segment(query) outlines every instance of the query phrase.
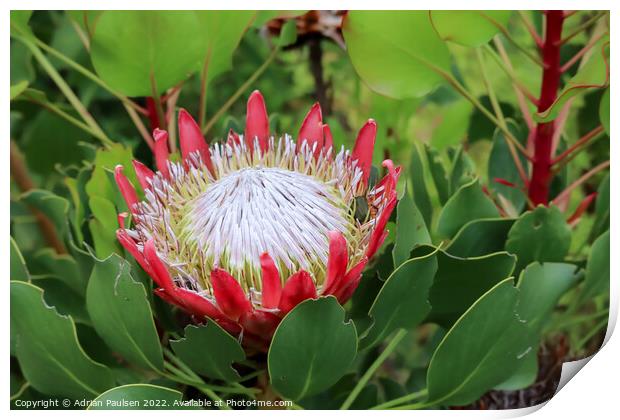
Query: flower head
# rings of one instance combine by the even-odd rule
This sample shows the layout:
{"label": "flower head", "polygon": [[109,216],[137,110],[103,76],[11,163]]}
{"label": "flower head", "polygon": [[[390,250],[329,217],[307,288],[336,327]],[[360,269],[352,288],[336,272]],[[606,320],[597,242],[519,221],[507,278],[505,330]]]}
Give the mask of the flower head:
{"label": "flower head", "polygon": [[400,170],[388,160],[383,163],[389,173],[375,185],[371,185],[370,174],[376,130],[376,123],[370,119],[360,130],[353,151],[335,148],[329,126],[323,123],[320,106],[315,104],[304,119],[296,141],[288,135],[278,138],[270,134],[268,115],[262,95],[256,90],[248,99],[245,135],[230,132],[226,142],[208,146],[197,124],[186,111],[181,110],[178,117],[181,157],[179,163],[170,159],[167,132],[154,130],[154,154],[157,171],[153,172],[140,162],[134,161],[134,169],[145,195],[141,202],[134,188],[124,175],[122,165],[115,169],[116,180],[132,216],[132,228],[125,228],[125,213],[119,216],[118,240],[158,285],[155,292],[165,300],[179,306],[199,320],[209,317],[233,334],[243,335],[244,345],[265,349],[281,318],[303,300],[333,294],[342,304],[349,299],[359,283],[363,269],[385,239],[387,222],[396,203],[395,187]]}

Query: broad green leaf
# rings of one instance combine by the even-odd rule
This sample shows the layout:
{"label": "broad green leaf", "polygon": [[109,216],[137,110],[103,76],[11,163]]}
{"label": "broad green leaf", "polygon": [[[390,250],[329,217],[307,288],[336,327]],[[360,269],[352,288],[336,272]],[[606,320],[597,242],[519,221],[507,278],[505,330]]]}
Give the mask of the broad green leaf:
{"label": "broad green leaf", "polygon": [[45,248],[35,253],[33,259],[36,265],[33,265],[32,272],[35,275],[42,275],[55,278],[64,283],[72,290],[80,296],[84,296],[86,290],[87,278],[82,277],[76,262],[69,254],[57,254],[52,248]]}
{"label": "broad green leaf", "polygon": [[585,280],[580,298],[581,303],[591,298],[608,292],[610,287],[610,232],[606,230],[593,244],[591,248],[587,263]]}
{"label": "broad green leaf", "polygon": [[46,190],[33,189],[23,194],[20,198],[23,202],[39,210],[47,216],[57,230],[60,236],[64,236],[67,231],[67,217],[69,206],[69,204],[67,200]]}
{"label": "broad green leaf", "polygon": [[434,182],[435,187],[437,191],[440,203],[444,205],[450,196],[450,187],[446,168],[438,151],[430,145],[425,144],[426,156],[430,172]]}
{"label": "broad green leaf", "polygon": [[[516,165],[509,148],[508,143],[503,132],[498,129],[494,132],[493,140],[493,144],[488,161],[488,176],[489,182],[493,190],[505,198],[511,204],[516,216],[520,213],[524,206],[526,201],[526,196],[523,191],[523,184]],[[509,129],[518,140],[525,140],[525,133],[511,120],[508,124]],[[527,171],[527,160],[517,151],[522,166]],[[508,186],[496,181],[497,178],[511,182],[514,186]]]}
{"label": "broad green leaf", "polygon": [[526,322],[531,333],[538,333],[549,319],[559,299],[576,284],[583,274],[575,265],[563,263],[532,263],[522,271],[517,286],[520,291],[520,296],[517,311],[522,322]]}
{"label": "broad green leaf", "polygon": [[493,202],[483,192],[478,180],[475,179],[469,183],[462,186],[448,201],[440,213],[437,228],[438,235],[448,238],[453,237],[463,226],[473,220],[487,218],[499,217],[499,213]]}
{"label": "broad green leaf", "polygon": [[[115,183],[111,182],[112,177],[107,174],[113,174],[114,168],[118,165],[123,165],[125,174],[134,186],[138,186],[139,184],[132,165],[133,158],[131,149],[119,143],[117,143],[110,148],[98,150],[94,161],[94,169],[90,179],[85,186],[85,190],[89,198],[98,196],[106,199],[110,201],[120,210],[126,210],[126,205]],[[111,225],[112,221],[106,221],[104,225]]]}
{"label": "broad green leaf", "polygon": [[564,216],[556,206],[545,207],[541,205],[534,209],[523,214],[513,225],[509,231],[505,249],[509,252],[514,254],[518,257],[516,273],[533,261],[544,262],[561,262],[568,252],[571,240],[570,229],[565,220]]}
{"label": "broad green leaf", "polygon": [[111,254],[119,251],[118,242],[116,236],[116,231],[118,227],[118,220],[116,207],[112,201],[100,196],[94,196],[88,201],[94,219],[89,221],[89,225],[93,238],[97,257],[102,259],[110,256]]}
{"label": "broad green leaf", "polygon": [[427,11],[350,11],[343,21],[343,33],[349,56],[358,74],[373,90],[384,95],[399,99],[425,96],[445,80],[441,73],[450,73],[450,55],[446,46],[437,35],[429,20]]}
{"label": "broad green leaf", "polygon": [[602,96],[599,111],[599,116],[601,123],[603,126],[607,135],[610,136],[610,90],[611,89],[607,88]]}
{"label": "broad green leaf", "polygon": [[88,410],[155,410],[178,409],[183,407],[179,404],[182,400],[183,394],[176,390],[156,385],[148,384],[129,384],[116,387],[106,391],[93,400],[88,407]]}
{"label": "broad green leaf", "polygon": [[[24,131],[22,150],[25,156],[29,169],[44,176],[58,174],[57,166],[66,167],[73,165],[81,165],[83,160],[88,157],[85,145],[92,137],[79,128],[68,122],[64,119],[44,109],[30,119]],[[36,103],[45,108],[50,102],[43,92],[32,89],[26,89],[16,100],[28,100]],[[68,114],[76,116],[74,112],[67,109]],[[53,106],[63,107],[65,105],[57,105]]]}
{"label": "broad green leaf", "polygon": [[134,281],[130,274],[130,264],[115,254],[103,261],[96,261],[88,286],[86,296],[86,305],[96,331],[111,349],[119,353],[130,362],[143,368],[158,371],[163,370],[163,359],[161,347],[144,286],[140,283]]}
{"label": "broad green leaf", "polygon": [[87,324],[91,323],[90,319],[85,307],[84,296],[79,294],[72,289],[64,282],[57,278],[49,276],[37,276],[30,281],[34,285],[43,290],[43,298],[47,305],[53,306],[60,315],[70,316],[76,323]]}
{"label": "broad green leaf", "polygon": [[409,193],[406,191],[399,201],[397,206],[396,237],[392,253],[394,263],[394,267],[397,267],[410,258],[410,253],[416,245],[427,244],[432,244],[431,239],[422,215],[417,208]]}
{"label": "broad green leaf", "polygon": [[200,73],[207,67],[207,81],[213,80],[215,77],[232,68],[232,57],[243,35],[256,15],[256,11],[234,10],[204,10],[200,11],[194,11],[198,20],[198,33],[194,37],[198,35],[202,56],[198,65],[197,69]]}
{"label": "broad green leaf", "polygon": [[566,84],[552,105],[544,111],[533,115],[537,122],[547,122],[556,118],[563,105],[571,98],[579,94],[595,89],[606,88],[609,84],[609,53],[610,45],[609,36],[604,36],[593,48],[593,53],[588,60]]}
{"label": "broad green leaf", "polygon": [[15,329],[17,358],[24,377],[37,390],[48,395],[75,398],[93,398],[114,385],[111,373],[107,367],[95,362],[86,355],[77,340],[75,326],[71,318],[60,315],[43,301],[42,290],[28,283],[13,281],[11,285],[11,327]]}
{"label": "broad green leaf", "polygon": [[185,328],[185,338],[171,341],[172,348],[177,356],[192,370],[209,378],[233,382],[239,381],[240,377],[236,370],[231,367],[232,363],[243,361],[246,357],[243,349],[237,340],[220,327],[217,323],[209,321],[206,325],[190,325]]}
{"label": "broad green leaf", "polygon": [[519,292],[513,285],[513,279],[509,278],[499,283],[476,301],[454,325],[446,335],[435,352],[429,365],[427,377],[428,399],[432,404],[453,405],[465,405],[476,399],[485,392],[509,377],[517,368],[518,359],[526,355],[519,339],[525,332],[525,324],[520,322],[515,311]]}
{"label": "broad green leaf", "polygon": [[14,239],[11,236],[10,241],[10,280],[16,280],[26,282],[30,282],[30,276],[24,259]]}
{"label": "broad green leaf", "polygon": [[345,323],[345,311],[332,296],[313,300],[306,300],[293,309],[282,321],[275,332],[268,354],[268,368],[272,386],[284,397],[294,401],[321,392],[338,381],[348,370],[357,353],[357,333],[351,321]]}
{"label": "broad green leaf", "polygon": [[477,299],[498,283],[512,275],[515,264],[515,257],[503,252],[478,257],[466,258],[457,258],[439,250],[437,254],[438,269],[429,292],[429,301],[432,308],[428,316],[428,320],[439,324],[443,327],[449,328]]}
{"label": "broad green leaf", "polygon": [[195,69],[203,55],[203,47],[202,33],[198,18],[193,11],[168,11],[106,11],[97,20],[91,43],[91,58],[95,69],[101,78],[114,88],[128,96],[153,96],[153,92],[160,94],[184,79]]}
{"label": "broad green leaf", "polygon": [[440,36],[445,41],[451,41],[465,46],[476,47],[484,44],[490,41],[494,35],[500,32],[500,27],[505,27],[512,13],[510,10],[467,11],[440,10],[436,11],[430,11],[429,14],[432,24]]}
{"label": "broad green leaf", "polygon": [[428,294],[437,270],[437,257],[432,253],[408,260],[398,267],[394,271],[386,281],[376,297],[368,313],[373,321],[370,327],[362,336],[360,347],[367,348],[377,343],[399,328],[410,329],[418,325],[426,316],[431,308],[428,301]]}
{"label": "broad green leaf", "polygon": [[414,142],[411,157],[409,168],[414,202],[422,215],[427,226],[431,226],[432,218],[432,207],[426,186],[425,173],[422,157],[416,142]]}
{"label": "broad green leaf", "polygon": [[27,88],[29,84],[29,82],[25,80],[10,86],[10,100],[12,101],[23,93]]}
{"label": "broad green leaf", "polygon": [[519,367],[510,377],[498,385],[497,384],[494,388],[498,390],[508,391],[512,391],[526,388],[534,383],[538,374],[538,355],[536,351],[530,351],[523,357]]}
{"label": "broad green leaf", "polygon": [[509,231],[515,220],[503,218],[492,218],[490,219],[480,219],[469,222],[460,229],[446,249],[449,254],[460,257],[470,257],[486,255],[503,250]]}

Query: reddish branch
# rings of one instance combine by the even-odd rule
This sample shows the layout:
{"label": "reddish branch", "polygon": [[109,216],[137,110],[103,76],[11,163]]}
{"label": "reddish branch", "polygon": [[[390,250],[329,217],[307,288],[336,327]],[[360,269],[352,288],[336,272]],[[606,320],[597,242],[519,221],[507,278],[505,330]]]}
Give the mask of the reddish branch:
{"label": "reddish branch", "polygon": [[[560,51],[564,11],[546,11],[546,25],[542,50],[542,54],[544,66],[540,96],[537,109],[539,113],[545,111],[556,101],[561,75]],[[551,170],[552,160],[553,137],[555,125],[554,121],[538,123],[535,129],[534,142],[534,152],[532,176],[530,181],[528,195],[534,205],[547,204],[552,174]]]}

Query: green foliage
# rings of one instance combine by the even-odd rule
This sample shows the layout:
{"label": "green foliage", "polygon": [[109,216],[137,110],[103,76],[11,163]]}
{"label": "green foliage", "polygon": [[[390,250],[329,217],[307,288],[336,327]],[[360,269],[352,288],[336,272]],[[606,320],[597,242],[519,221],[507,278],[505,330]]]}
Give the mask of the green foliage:
{"label": "green foliage", "polygon": [[48,307],[43,300],[43,291],[31,284],[15,281],[11,281],[11,310],[12,330],[15,329],[16,355],[25,378],[36,390],[49,395],[76,398],[92,398],[113,386],[111,371],[105,366],[95,362],[85,354],[76,337],[75,325],[71,317],[60,316],[54,308]]}
{"label": "green foliage", "polygon": [[357,352],[357,333],[352,322],[345,322],[344,311],[332,296],[315,300],[308,300],[300,304],[285,317],[277,329],[270,347],[268,357],[269,373],[273,387],[283,396],[291,400],[296,401],[322,391],[335,383],[349,368]]}
{"label": "green foliage", "polygon": [[377,92],[398,99],[423,96],[433,90],[443,80],[438,71],[448,72],[450,66],[448,49],[438,37],[428,18],[428,11],[350,11],[343,22],[343,32],[351,60],[360,77]]}
{"label": "green foliage", "polygon": [[411,252],[417,245],[430,244],[431,240],[430,236],[422,215],[417,208],[409,193],[406,191],[399,201],[397,207],[396,236],[392,252],[394,267],[398,267],[409,258]]}
{"label": "green foliage", "polygon": [[452,237],[465,225],[469,222],[476,219],[491,218],[499,216],[498,210],[490,199],[484,194],[478,180],[474,180],[469,183],[462,186],[448,201],[440,213],[437,228],[438,233],[444,237]]}
{"label": "green foliage", "polygon": [[140,283],[134,281],[131,276],[129,263],[114,254],[106,260],[96,262],[89,282],[86,297],[86,305],[94,327],[97,332],[109,347],[120,354],[130,362],[143,368],[158,371],[163,370],[163,358],[162,351],[144,286]]}
{"label": "green foliage", "polygon": [[231,367],[232,363],[245,360],[245,354],[239,342],[214,322],[209,322],[205,325],[197,326],[190,325],[185,328],[185,338],[171,342],[171,347],[179,358],[193,370],[210,378],[219,379],[235,383],[240,377],[236,370]]}
{"label": "green foliage", "polygon": [[532,211],[526,212],[514,223],[509,232],[506,244],[506,250],[518,256],[516,273],[533,261],[544,262],[561,262],[569,250],[571,237],[569,228],[558,208],[554,206],[548,207],[540,206]]}
{"label": "green foliage", "polygon": [[[176,390],[160,386],[148,384],[130,384],[113,388],[101,394],[91,402],[88,408],[90,410],[113,410],[117,409],[148,410],[171,409],[180,409],[177,405],[182,399],[182,393]],[[127,406],[128,402],[139,402],[135,405]]]}
{"label": "green foliage", "polygon": [[475,47],[479,46],[488,42],[494,35],[500,31],[499,27],[505,27],[513,11],[431,11],[429,13],[432,24],[443,40],[458,43],[466,46]]}

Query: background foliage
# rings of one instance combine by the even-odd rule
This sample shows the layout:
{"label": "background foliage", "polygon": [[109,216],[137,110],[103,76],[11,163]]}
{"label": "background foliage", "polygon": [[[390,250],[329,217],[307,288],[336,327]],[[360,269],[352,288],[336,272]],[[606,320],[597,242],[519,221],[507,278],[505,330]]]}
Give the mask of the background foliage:
{"label": "background foliage", "polygon": [[[609,13],[584,11],[561,15],[558,63],[549,62],[551,15],[541,12],[477,11],[455,12],[331,12],[281,11],[212,12],[12,11],[11,24],[11,401],[55,396],[113,401],[150,398],[173,403],[206,397],[212,401],[287,399],[297,408],[435,408],[461,406],[502,408],[498,395],[512,407],[538,403],[551,395],[561,361],[590,355],[599,345],[607,323],[609,274]],[[279,326],[268,354],[247,354],[236,340],[214,323],[195,325],[151,293],[152,283],[116,243],[117,213],[126,209],[110,173],[117,163],[130,167],[132,157],[151,164],[151,129],[167,126],[174,148],[176,110],[181,106],[196,116],[208,140],[222,140],[230,128],[242,132],[245,99],[253,88],[263,91],[275,133],[294,133],[313,101],[319,100],[337,143],[351,147],[358,127],[370,116],[379,124],[374,164],[379,169],[387,156],[403,167],[402,196],[383,251],[366,271],[352,301],[343,308],[332,298],[306,301],[289,314]],[[558,85],[549,104],[543,104],[544,76],[555,69]],[[549,120],[553,131],[547,140],[554,150],[541,154],[542,131]],[[542,196],[533,186],[542,178],[548,191]],[[546,161],[547,179],[534,167]]]}

